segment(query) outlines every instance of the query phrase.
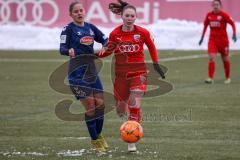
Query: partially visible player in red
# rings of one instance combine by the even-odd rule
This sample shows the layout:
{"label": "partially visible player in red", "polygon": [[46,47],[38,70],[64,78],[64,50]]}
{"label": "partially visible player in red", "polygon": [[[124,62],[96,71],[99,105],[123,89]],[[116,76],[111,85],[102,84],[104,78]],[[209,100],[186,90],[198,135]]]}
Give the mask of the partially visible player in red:
{"label": "partially visible player in red", "polygon": [[237,41],[236,32],[236,28],[234,22],[229,15],[225,12],[221,10],[222,6],[221,0],[213,0],[212,3],[213,10],[211,12],[207,13],[207,15],[204,22],[204,26],[202,36],[199,42],[199,45],[201,45],[203,41],[206,30],[209,25],[210,27],[210,35],[208,45],[209,62],[208,67],[208,78],[204,81],[207,83],[213,83],[215,68],[215,62],[218,51],[221,55],[224,67],[226,79],[223,83],[227,84],[231,83],[230,74],[230,69],[229,48],[229,42],[227,33],[226,28],[227,28],[227,24],[230,24],[232,26],[233,34],[232,38],[235,43]]}
{"label": "partially visible player in red", "polygon": [[[110,33],[109,40],[108,44],[106,49],[97,54],[101,57],[104,57],[114,53],[115,57],[115,73],[114,90],[114,94],[117,105],[117,111],[120,116],[126,115],[126,109],[129,108],[129,115],[128,120],[134,120],[140,122],[141,118],[140,106],[142,98],[146,90],[147,78],[147,71],[146,66],[144,62],[144,44],[146,44],[153,62],[154,68],[160,75],[163,78],[165,78],[164,73],[158,63],[157,51],[152,38],[148,30],[134,24],[137,16],[136,12],[136,8],[134,6],[120,0],[118,0],[119,3],[109,3],[109,9],[115,14],[121,15],[123,22],[123,24],[117,27]],[[135,143],[128,144],[128,151],[136,151]]]}

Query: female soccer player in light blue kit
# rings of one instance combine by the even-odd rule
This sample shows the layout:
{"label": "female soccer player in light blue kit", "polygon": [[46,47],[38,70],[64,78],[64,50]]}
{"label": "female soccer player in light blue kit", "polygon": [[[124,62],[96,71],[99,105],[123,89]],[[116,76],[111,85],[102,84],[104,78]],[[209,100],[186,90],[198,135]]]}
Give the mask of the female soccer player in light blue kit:
{"label": "female soccer player in light blue kit", "polygon": [[[105,36],[97,27],[92,24],[85,22],[85,10],[82,4],[78,2],[72,2],[69,7],[69,13],[73,20],[74,21],[65,26],[61,34],[60,41],[60,51],[61,55],[70,56],[70,62],[68,76],[70,87],[72,91],[75,96],[81,103],[86,109],[85,115],[85,119],[88,130],[91,137],[91,143],[93,147],[98,151],[105,151],[108,145],[101,133],[103,125],[104,117],[103,87],[99,78],[94,61],[94,59],[88,58],[84,59],[82,55],[94,55],[94,48],[93,50],[94,41],[101,43],[104,47],[108,40]],[[80,60],[81,61],[76,60],[78,55]],[[83,61],[84,63],[80,62]]]}

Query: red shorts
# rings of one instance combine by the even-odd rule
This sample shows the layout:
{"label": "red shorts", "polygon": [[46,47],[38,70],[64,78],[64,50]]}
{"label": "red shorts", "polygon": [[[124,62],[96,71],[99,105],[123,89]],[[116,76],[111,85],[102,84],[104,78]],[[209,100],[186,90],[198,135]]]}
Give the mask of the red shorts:
{"label": "red shorts", "polygon": [[133,90],[140,90],[144,92],[146,91],[147,85],[147,75],[145,74],[138,74],[140,75],[129,76],[131,77],[118,76],[116,75],[114,83],[114,96],[117,102],[118,101],[127,101],[129,99],[130,91]]}
{"label": "red shorts", "polygon": [[221,42],[209,41],[208,44],[208,52],[209,56],[211,54],[215,54],[220,53],[222,55],[228,56],[229,54],[229,43],[227,42]]}

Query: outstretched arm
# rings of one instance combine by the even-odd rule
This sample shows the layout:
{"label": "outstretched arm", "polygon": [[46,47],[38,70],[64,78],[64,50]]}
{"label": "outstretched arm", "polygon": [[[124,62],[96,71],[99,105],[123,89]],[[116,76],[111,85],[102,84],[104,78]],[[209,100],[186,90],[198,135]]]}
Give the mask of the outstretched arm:
{"label": "outstretched arm", "polygon": [[207,15],[204,21],[204,25],[201,38],[199,42],[199,45],[201,45],[204,39],[205,34],[208,26],[209,24],[208,15]]}
{"label": "outstretched arm", "polygon": [[113,35],[111,34],[110,33],[109,39],[105,47],[103,47],[101,51],[95,54],[100,58],[103,58],[108,56],[112,54],[116,48],[117,46],[117,45],[114,41]]}

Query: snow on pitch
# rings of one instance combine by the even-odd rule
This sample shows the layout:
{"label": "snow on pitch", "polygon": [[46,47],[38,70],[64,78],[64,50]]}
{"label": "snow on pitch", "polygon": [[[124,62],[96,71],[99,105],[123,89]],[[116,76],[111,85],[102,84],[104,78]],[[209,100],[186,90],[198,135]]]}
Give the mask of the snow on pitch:
{"label": "snow on pitch", "polygon": [[[202,30],[203,25],[199,23],[186,21],[182,21],[173,19],[169,19],[165,20],[161,20],[157,23],[152,25],[142,26],[150,30],[154,38],[157,49],[163,49],[198,50],[207,49],[207,44],[209,29],[204,40],[203,46],[198,46],[198,42],[200,38]],[[58,50],[59,44],[59,36],[61,32],[61,28],[46,28],[33,26],[13,25],[2,25],[0,28],[0,49],[5,50]],[[240,49],[239,42],[234,43],[230,40],[230,48],[235,50]],[[100,27],[101,30],[108,36],[113,28],[106,28]],[[228,28],[229,38],[231,38],[232,32],[231,28],[229,25]],[[100,49],[101,45],[96,43],[95,46],[96,49]],[[237,35],[240,40],[240,32],[239,29]],[[237,28],[240,28],[240,23],[237,23]]]}

